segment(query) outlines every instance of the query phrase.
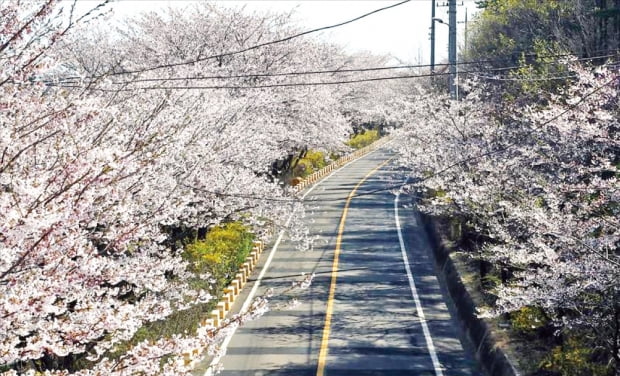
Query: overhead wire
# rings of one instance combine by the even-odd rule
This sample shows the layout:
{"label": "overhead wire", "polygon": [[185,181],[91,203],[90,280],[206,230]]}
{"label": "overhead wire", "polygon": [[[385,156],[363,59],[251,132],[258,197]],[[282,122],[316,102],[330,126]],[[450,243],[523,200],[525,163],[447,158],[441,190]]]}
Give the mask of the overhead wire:
{"label": "overhead wire", "polygon": [[[393,80],[418,78],[427,77],[448,75],[451,73],[436,73],[434,74],[428,73],[426,74],[404,75],[356,79],[332,81],[285,83],[281,83],[258,85],[204,85],[200,86],[196,85],[190,86],[191,85],[177,86],[168,85],[156,86],[147,86],[128,88],[109,89],[96,87],[90,89],[95,91],[110,92],[123,92],[145,90],[218,90],[222,89],[231,90],[258,89],[296,87],[319,86],[324,86],[371,82]],[[60,84],[51,86],[57,86],[65,88],[83,88],[79,85],[65,85]],[[484,72],[482,71],[474,71],[477,72]]]}
{"label": "overhead wire", "polygon": [[[413,0],[405,0],[398,3],[379,8],[346,21],[335,24],[317,28],[294,34],[283,38],[254,45],[234,51],[228,52],[224,52],[181,62],[162,64],[155,66],[117,72],[111,72],[95,76],[87,77],[98,79],[108,76],[112,76],[147,72],[159,69],[168,68],[185,65],[191,65],[200,62],[240,54],[263,47],[289,41],[296,38],[310,34],[343,26],[360,20],[382,11],[397,7],[412,1]],[[421,64],[398,67],[363,68],[359,70],[342,70],[345,71],[362,71],[386,69],[396,69],[415,68],[430,67],[430,64]],[[493,60],[483,60],[459,62],[456,65],[480,64],[505,61],[507,59],[495,59]],[[313,71],[308,72],[297,72],[274,74],[264,74],[267,76],[309,74],[334,73],[329,71]],[[518,52],[525,56],[536,56],[540,58],[550,57],[571,56],[570,54],[552,55],[545,56],[534,53],[528,53]],[[72,77],[67,77],[61,80],[83,80],[85,77],[74,76]],[[210,79],[217,79],[232,78],[232,76],[211,76]],[[247,76],[260,77],[264,75],[259,73]]]}
{"label": "overhead wire", "polygon": [[[172,85],[150,86],[142,86],[118,88],[112,89],[97,87],[90,88],[89,90],[105,92],[128,92],[144,90],[251,90],[277,88],[308,87],[317,86],[329,86],[393,80],[412,79],[428,77],[433,77],[448,76],[453,73],[447,72],[442,72],[440,73],[432,73],[410,74],[353,79],[349,79],[330,81],[293,82],[275,83],[271,83],[255,85]],[[484,76],[480,77],[484,79],[491,79],[511,81],[540,81],[566,79],[574,76],[558,76],[543,78],[507,78]],[[462,75],[490,72],[488,69],[477,69],[479,70],[460,71],[459,74]],[[60,84],[49,84],[49,86],[56,86],[66,88],[83,88],[83,85],[71,84]],[[490,71],[496,72],[507,71],[519,68],[521,66],[509,66],[511,67],[494,68]],[[123,82],[124,85],[131,85],[132,81]],[[160,82],[167,82],[164,78]]]}
{"label": "overhead wire", "polygon": [[377,13],[403,5],[411,1],[412,0],[405,0],[394,4],[376,9],[346,21],[301,32],[283,38],[261,43],[234,51],[220,53],[213,55],[206,56],[187,61],[174,63],[165,64],[133,70],[131,70],[120,72],[115,72],[96,77],[97,78],[114,75],[140,73],[159,69],[177,67],[175,66],[189,65],[204,61],[216,59],[229,56],[233,56],[264,47],[285,42],[307,35],[343,26],[363,19]]}
{"label": "overhead wire", "polygon": [[[91,78],[99,79],[108,76],[113,76],[148,72],[159,69],[194,64],[202,61],[240,54],[267,46],[282,43],[306,35],[343,26],[360,20],[382,11],[400,6],[413,0],[406,0],[385,7],[379,8],[349,20],[335,24],[309,30],[279,39],[258,44],[235,51],[219,53],[187,61],[165,64],[137,69],[118,72],[112,72],[90,77],[71,76],[57,79],[52,82],[83,82],[84,79]],[[331,74],[361,72],[400,69],[409,69],[431,67],[431,64],[418,64],[414,65],[407,65],[384,67],[373,67],[367,68],[300,71],[273,73],[251,73],[236,75],[222,75],[187,77],[151,78],[135,79],[127,82],[133,83],[138,82],[172,81],[187,80],[220,79],[271,77],[284,76],[323,74]],[[548,58],[571,57],[570,53],[541,55],[533,52],[528,53],[516,51],[523,56],[534,56],[541,59]],[[489,59],[457,62],[456,66],[476,64],[484,64],[507,61],[505,59]],[[591,60],[618,56],[614,55],[597,56],[584,59]],[[114,82],[116,84],[124,84],[128,81]],[[437,64],[438,66],[445,65],[456,65],[454,64]],[[48,83],[52,80],[44,82]]]}
{"label": "overhead wire", "polygon": [[576,75],[554,76],[537,77],[527,78],[514,78],[516,77],[511,78],[495,77],[491,76],[479,75],[472,73],[472,75],[481,79],[487,80],[500,81],[508,81],[529,82],[546,81],[561,80],[565,80],[574,78],[578,77]]}
{"label": "overhead wire", "polygon": [[[427,68],[432,66],[429,64],[417,64],[413,65],[407,65],[338,69],[314,70],[265,73],[250,73],[226,75],[207,75],[176,77],[161,77],[139,78],[121,81],[112,81],[113,84],[122,85],[143,82],[177,81],[218,80],[248,78],[261,78],[291,76],[329,74],[334,75],[348,73],[360,73],[381,71],[411,69]],[[42,81],[49,84],[66,83],[72,83],[79,84],[85,79],[76,76],[72,76],[51,80],[44,80]],[[619,57],[618,53],[609,54],[573,59],[573,61],[587,61],[605,59]],[[457,66],[481,64],[485,64],[491,62],[497,62],[497,60],[471,60],[473,61],[457,62]],[[520,68],[520,65],[511,66],[484,68],[486,72],[500,71]],[[542,58],[560,58],[574,56],[565,54],[550,54],[538,57]],[[543,62],[538,64],[547,65],[561,64],[557,61],[552,62]],[[444,73],[441,72],[433,74],[438,75],[444,75]],[[462,71],[458,73],[469,73],[466,71]],[[438,64],[447,66],[450,64]]]}

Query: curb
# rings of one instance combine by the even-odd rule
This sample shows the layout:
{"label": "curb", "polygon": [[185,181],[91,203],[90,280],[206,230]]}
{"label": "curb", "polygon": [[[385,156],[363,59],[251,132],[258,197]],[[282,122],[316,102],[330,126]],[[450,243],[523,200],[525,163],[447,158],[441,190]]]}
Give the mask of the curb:
{"label": "curb", "polygon": [[361,157],[375,150],[392,140],[393,136],[388,135],[368,145],[340,158],[319,170],[306,177],[296,185],[295,184],[294,188],[298,194],[306,188],[322,179],[324,177],[328,175],[333,171],[352,161]]}
{"label": "curb", "polygon": [[234,302],[247,282],[250,275],[256,266],[260,256],[265,249],[263,241],[255,241],[252,251],[240,268],[232,281],[224,290],[224,294],[217,304],[216,309],[212,310],[208,318],[200,323],[204,326],[218,328],[222,323],[226,316],[230,311]]}
{"label": "curb", "polygon": [[487,323],[476,316],[476,307],[459,274],[449,254],[449,250],[445,245],[430,216],[420,213],[420,217],[431,242],[436,264],[439,268],[440,277],[445,284],[456,309],[458,318],[468,339],[473,345],[475,349],[475,356],[487,375],[494,376],[521,376],[502,349],[498,346]]}

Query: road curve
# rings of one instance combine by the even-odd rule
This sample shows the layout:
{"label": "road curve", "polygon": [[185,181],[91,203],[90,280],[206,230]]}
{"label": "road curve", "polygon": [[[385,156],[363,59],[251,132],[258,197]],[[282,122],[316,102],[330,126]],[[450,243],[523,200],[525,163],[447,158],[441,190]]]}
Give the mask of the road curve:
{"label": "road curve", "polygon": [[[285,237],[278,246],[258,289],[259,295],[271,288],[277,293],[270,301],[271,310],[262,317],[239,328],[227,344],[227,353],[221,360],[224,368],[220,375],[260,376],[287,375],[309,376],[338,375],[374,376],[397,375],[459,376],[479,375],[478,367],[461,344],[458,327],[452,317],[436,275],[429,241],[411,206],[411,197],[402,197],[395,202],[396,195],[387,188],[404,182],[404,176],[395,169],[389,161],[392,155],[388,150],[380,149],[344,167],[319,184],[306,198],[309,225],[312,233],[318,237],[313,250],[299,251]],[[277,294],[288,289],[292,281],[301,279],[301,273],[316,273],[315,280],[308,289]],[[290,299],[297,299],[298,304],[290,307]],[[255,279],[263,266],[253,273]]]}

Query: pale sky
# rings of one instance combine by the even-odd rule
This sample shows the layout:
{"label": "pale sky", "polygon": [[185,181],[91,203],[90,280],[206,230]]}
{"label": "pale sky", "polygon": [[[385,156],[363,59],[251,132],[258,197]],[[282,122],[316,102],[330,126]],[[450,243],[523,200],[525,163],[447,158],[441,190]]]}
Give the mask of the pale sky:
{"label": "pale sky", "polygon": [[[348,51],[353,52],[367,50],[377,54],[391,54],[403,63],[418,64],[428,64],[430,60],[430,44],[431,0],[412,0],[411,2],[378,13],[353,23],[318,34],[321,37],[345,46]],[[284,12],[296,8],[295,17],[304,30],[326,26],[346,21],[379,8],[398,3],[400,1],[313,0],[300,1],[294,0],[265,1],[261,0],[246,1],[236,0],[216,1],[226,6],[237,7],[245,6],[249,11],[271,10]],[[159,8],[189,6],[194,1],[168,0],[153,1],[125,0],[117,0],[111,5],[117,17],[136,14],[142,10],[153,10]],[[477,11],[473,0],[458,0],[459,5],[457,10],[458,28],[458,44],[462,45],[464,41],[465,15],[467,10],[469,22]],[[436,23],[436,63],[447,59],[448,25]],[[448,22],[447,6],[438,6],[435,16]],[[79,0],[79,5],[87,7],[97,3],[92,0]],[[437,0],[437,5],[445,5],[447,0]]]}

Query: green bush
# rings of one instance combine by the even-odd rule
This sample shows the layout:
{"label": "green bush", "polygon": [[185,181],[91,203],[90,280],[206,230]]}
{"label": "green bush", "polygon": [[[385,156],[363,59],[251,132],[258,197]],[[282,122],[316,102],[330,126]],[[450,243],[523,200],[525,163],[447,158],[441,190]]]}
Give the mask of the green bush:
{"label": "green bush", "polygon": [[293,172],[294,176],[305,177],[322,168],[326,166],[327,162],[324,153],[319,151],[311,150],[306,153],[304,157],[299,160]]}
{"label": "green bush", "polygon": [[436,199],[444,203],[449,204],[454,202],[452,198],[449,195],[447,191],[441,188],[437,188],[439,189],[428,189],[426,192],[426,198],[432,199]]}
{"label": "green bush", "polygon": [[[238,222],[230,222],[213,228],[208,231],[204,240],[196,240],[186,245],[183,256],[190,264],[191,270],[196,276],[187,282],[192,288],[208,290],[213,296],[218,297],[222,295],[224,289],[230,282],[251,251],[253,246],[254,235],[242,224]],[[136,332],[131,340],[120,344],[108,356],[113,359],[117,359],[138,343],[144,340],[155,340],[177,334],[192,333],[196,331],[199,324],[217,304],[217,298],[205,303],[197,304],[186,310],[174,312],[165,319],[145,324]],[[214,281],[204,280],[197,276],[205,273],[209,273]]]}
{"label": "green bush", "polygon": [[584,342],[573,337],[568,339],[564,345],[554,347],[541,364],[541,368],[550,371],[557,372],[563,376],[606,376],[610,374],[608,369],[604,365],[595,363],[592,360],[594,349],[584,344]]}
{"label": "green bush", "polygon": [[251,251],[254,238],[253,236],[244,225],[238,222],[230,222],[213,228],[209,230],[204,240],[198,240],[186,245],[184,257],[193,265],[193,271],[198,274],[209,273],[215,282],[211,293],[217,296],[222,292],[224,287],[230,283],[237,271]]}
{"label": "green bush", "polygon": [[543,310],[537,307],[533,307],[527,306],[510,313],[510,319],[513,329],[523,333],[530,333],[546,326],[549,324],[549,320]]}
{"label": "green bush", "polygon": [[350,140],[346,142],[347,145],[355,149],[359,149],[368,145],[369,145],[380,138],[378,130],[368,130],[364,132],[353,136]]}

